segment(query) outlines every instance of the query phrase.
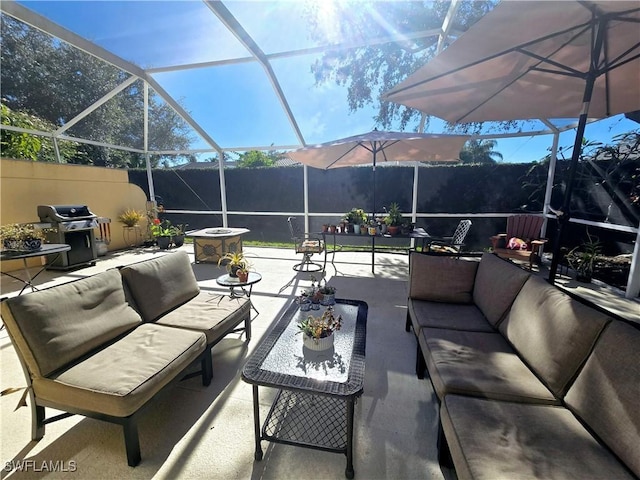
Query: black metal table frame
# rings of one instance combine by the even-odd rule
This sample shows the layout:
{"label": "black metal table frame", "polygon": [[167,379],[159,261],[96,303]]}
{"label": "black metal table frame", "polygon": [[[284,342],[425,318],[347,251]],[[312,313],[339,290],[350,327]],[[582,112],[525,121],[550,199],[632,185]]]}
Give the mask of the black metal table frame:
{"label": "black metal table frame", "polygon": [[[14,260],[23,260],[23,266],[26,277],[26,280],[10,273],[2,271],[1,273],[25,284],[17,295],[21,295],[27,287],[31,288],[32,292],[38,291],[33,282],[47,267],[51,263],[55,262],[62,252],[71,250],[70,246],[66,244],[43,244],[40,250],[24,252],[19,251],[13,252],[2,252],[1,258],[3,261]],[[30,275],[27,259],[50,255],[56,255],[50,262],[46,262],[35,275]]]}
{"label": "black metal table frame", "polygon": [[[246,297],[249,301],[251,307],[258,315],[259,313],[251,300],[252,289],[254,285],[262,280],[262,276],[254,272],[249,272],[249,275],[256,275],[259,277],[251,279],[250,276],[247,282],[226,282],[222,279],[228,276],[227,274],[221,276],[216,279],[216,283],[220,286],[227,287],[230,291],[228,296],[232,299]],[[234,288],[240,288],[242,293],[238,293]],[[248,291],[245,287],[249,286]]]}
{"label": "black metal table frame", "polygon": [[[422,247],[423,251],[426,243],[430,241],[438,240],[440,237],[431,237],[423,228],[419,228],[407,234],[403,234],[399,233],[395,235],[385,234],[378,234],[374,235],[364,234],[330,232],[328,231],[319,233],[322,235],[325,246],[325,266],[328,253],[332,255],[331,260],[331,264],[335,267],[334,261],[336,252],[341,251],[342,247],[336,244],[336,237],[347,237],[367,239],[371,239],[371,269],[372,273],[375,273],[375,245],[376,239],[414,239],[422,241]],[[333,236],[333,246],[331,250],[329,250],[326,236]]]}
{"label": "black metal table frame", "polygon": [[[353,455],[354,411],[357,398],[363,394],[366,340],[366,326],[368,307],[364,301],[337,299],[335,303],[358,306],[348,378],[346,382],[321,381],[310,378],[264,370],[261,369],[261,365],[294,317],[299,305],[292,302],[270,332],[249,358],[242,371],[242,380],[253,385],[254,432],[255,436],[255,458],[258,462],[264,457],[261,445],[262,440],[344,454],[347,458],[345,476],[349,479],[354,478]],[[344,447],[334,447],[284,439],[266,432],[269,423],[283,396],[297,396],[316,399],[321,403],[329,401],[345,402],[345,432]],[[260,421],[259,386],[275,388],[280,389],[262,426]]]}

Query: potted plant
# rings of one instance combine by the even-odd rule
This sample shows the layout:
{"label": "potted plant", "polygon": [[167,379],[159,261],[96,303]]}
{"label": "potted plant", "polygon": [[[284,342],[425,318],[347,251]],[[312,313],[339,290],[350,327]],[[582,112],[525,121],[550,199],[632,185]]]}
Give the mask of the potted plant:
{"label": "potted plant", "polygon": [[160,249],[168,249],[171,244],[171,240],[174,233],[174,228],[168,220],[162,220],[155,218],[151,226],[151,233],[157,244]]}
{"label": "potted plant", "polygon": [[175,247],[181,247],[184,243],[185,236],[187,224],[178,224],[173,226],[173,230],[172,241]]}
{"label": "potted plant", "polygon": [[40,249],[45,238],[45,230],[37,228],[32,224],[8,224],[0,227],[0,237],[4,249],[16,251],[36,251]]}
{"label": "potted plant", "polygon": [[391,203],[390,207],[384,220],[387,226],[388,232],[391,235],[397,235],[398,232],[403,220],[402,213],[400,209],[398,204],[394,202],[395,203]]}
{"label": "potted plant", "polygon": [[343,216],[344,218],[349,224],[354,233],[358,234],[360,233],[361,225],[367,221],[367,216],[363,209],[359,208],[353,208]]}
{"label": "potted plant", "polygon": [[328,349],[333,347],[334,333],[341,328],[342,316],[335,317],[332,307],[328,307],[324,312],[321,317],[316,317],[309,315],[297,325],[303,336],[303,345],[309,349],[318,351]]}
{"label": "potted plant", "polygon": [[145,214],[143,212],[132,209],[126,209],[118,216],[118,220],[122,223],[127,227],[131,228],[132,227],[138,226],[140,221],[145,218]]}
{"label": "potted plant", "polygon": [[228,252],[218,260],[218,266],[226,265],[224,266],[231,277],[238,277],[238,270],[248,270],[250,266],[248,261],[242,252],[236,252]]}
{"label": "potted plant", "polygon": [[322,296],[320,300],[321,304],[326,306],[335,305],[335,298],[336,288],[325,283],[324,285],[319,287],[318,291]]}
{"label": "potted plant", "polygon": [[572,269],[574,269],[576,273],[576,280],[580,282],[589,283],[591,282],[596,259],[601,252],[602,248],[601,242],[599,241],[598,237],[590,235],[587,230],[588,240],[571,250],[567,255],[567,260]]}
{"label": "potted plant", "polygon": [[309,311],[311,307],[311,300],[308,295],[307,292],[303,292],[298,296],[297,296],[295,300],[298,305],[300,309],[300,311]]}

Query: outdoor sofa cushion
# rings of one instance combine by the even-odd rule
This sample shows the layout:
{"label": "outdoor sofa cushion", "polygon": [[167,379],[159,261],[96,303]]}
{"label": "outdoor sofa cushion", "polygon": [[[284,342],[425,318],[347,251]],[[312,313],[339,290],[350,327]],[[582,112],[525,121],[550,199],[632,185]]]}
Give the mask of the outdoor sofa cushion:
{"label": "outdoor sofa cushion", "polygon": [[126,303],[122,280],[118,271],[114,269],[72,282],[25,295],[10,298],[2,303],[2,311],[3,321],[11,324],[8,330],[12,332],[20,332],[13,339],[30,371],[34,376],[46,376],[139,325],[142,321],[137,312]]}
{"label": "outdoor sofa cushion", "polygon": [[127,335],[97,352],[83,359],[67,369],[48,378],[37,378],[33,380],[33,389],[38,399],[71,408],[75,408],[120,417],[126,417],[134,413],[177,375],[195,361],[206,347],[205,335],[201,333],[171,328],[154,324],[142,324]]}
{"label": "outdoor sofa cushion", "polygon": [[[593,430],[622,460],[636,475],[640,477],[640,351],[640,329],[620,321],[613,321],[605,329],[588,359],[565,397],[565,404]],[[613,474],[607,478],[616,478]]]}
{"label": "outdoor sofa cushion", "polygon": [[414,331],[418,335],[423,328],[443,328],[455,330],[494,332],[496,331],[488,322],[480,310],[474,305],[452,304],[419,300],[409,298],[408,303],[408,309]]}
{"label": "outdoor sofa cushion", "polygon": [[412,251],[410,259],[411,280],[409,284],[409,297],[415,299],[436,302],[442,302],[460,304],[468,304],[472,302],[472,294],[475,277],[478,266],[478,262],[442,256],[419,254]]}
{"label": "outdoor sofa cushion", "polygon": [[558,406],[507,402],[447,394],[441,405],[441,422],[454,462],[457,476],[460,480],[567,479],[611,479],[622,480],[634,478],[613,454],[594,437],[568,409]]}
{"label": "outdoor sofa cushion", "polygon": [[418,337],[419,343],[423,353],[431,380],[437,395],[442,400],[447,394],[456,393],[494,399],[522,402],[553,404],[561,403],[530,370],[500,333],[471,332],[432,328],[423,328]]}
{"label": "outdoor sofa cushion", "polygon": [[199,289],[187,252],[175,251],[156,258],[129,265],[121,268],[120,272],[137,308],[145,322],[154,321],[168,312],[198,295]]}
{"label": "outdoor sofa cushion", "polygon": [[476,276],[473,291],[473,301],[480,309],[490,323],[495,327],[502,321],[515,298],[530,274],[517,266],[506,261],[491,253],[484,253],[481,259]]}
{"label": "outdoor sofa cushion", "polygon": [[250,316],[250,302],[246,297],[238,298],[229,298],[228,296],[202,290],[196,297],[157,320],[157,324],[173,327],[189,329],[206,333],[208,345],[216,343],[231,329]]}
{"label": "outdoor sofa cushion", "polygon": [[601,331],[612,318],[573,299],[568,295],[539,277],[531,277],[526,282],[515,300],[507,317],[499,326],[500,331],[529,366],[558,397],[562,397],[566,391],[568,383],[575,375],[590,353]]}

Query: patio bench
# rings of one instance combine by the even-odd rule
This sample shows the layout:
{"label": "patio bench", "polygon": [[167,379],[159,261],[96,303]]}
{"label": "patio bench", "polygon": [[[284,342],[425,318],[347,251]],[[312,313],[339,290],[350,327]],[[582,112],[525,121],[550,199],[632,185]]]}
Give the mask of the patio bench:
{"label": "patio bench", "polygon": [[[175,252],[155,258],[28,294],[4,299],[0,305],[2,317],[25,374],[32,415],[32,440],[43,438],[46,424],[76,414],[99,419],[122,425],[128,464],[135,467],[141,459],[137,427],[137,420],[146,407],[162,391],[179,380],[201,374],[204,386],[210,385],[212,374],[211,347],[244,321],[247,341],[250,336],[250,307],[247,299],[212,298],[207,292],[200,292],[187,253]],[[66,413],[45,419],[45,407],[55,408]],[[200,371],[194,372],[193,364],[200,364]]]}
{"label": "patio bench", "polygon": [[616,318],[594,306],[584,304],[542,279],[492,254],[485,253],[480,260],[437,256],[411,252],[407,328],[415,333],[417,341],[416,373],[421,379],[427,371],[440,406],[439,451],[441,465],[454,467],[459,478],[635,478],[640,474],[640,410],[636,407],[640,392],[640,329],[638,325]]}

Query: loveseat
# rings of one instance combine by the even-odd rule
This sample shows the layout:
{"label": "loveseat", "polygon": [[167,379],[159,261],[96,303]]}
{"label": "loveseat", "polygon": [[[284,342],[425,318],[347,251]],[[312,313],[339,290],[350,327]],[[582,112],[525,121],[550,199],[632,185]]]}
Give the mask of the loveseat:
{"label": "loveseat", "polygon": [[[201,375],[204,386],[209,385],[212,378],[211,348],[221,339],[244,321],[247,341],[250,337],[250,305],[247,299],[233,299],[199,289],[188,255],[183,252],[172,252],[159,257],[25,295],[4,299],[1,304],[2,318],[25,373],[32,414],[32,438],[37,441],[45,434],[45,424],[75,413],[123,425],[127,461],[130,466],[136,466],[141,458],[136,422],[146,406],[166,387],[186,377]],[[50,407],[67,413],[45,419],[45,407]],[[200,371],[187,373],[192,365],[200,363]]]}
{"label": "loveseat", "polygon": [[489,253],[474,259],[433,256],[411,252],[410,267],[407,330],[415,333],[417,341],[416,373],[422,378],[427,371],[440,407],[439,454],[442,466],[452,466],[460,479],[568,478],[585,479],[636,478],[640,473],[640,332],[639,325],[612,316],[596,307],[584,304],[541,278]]}

